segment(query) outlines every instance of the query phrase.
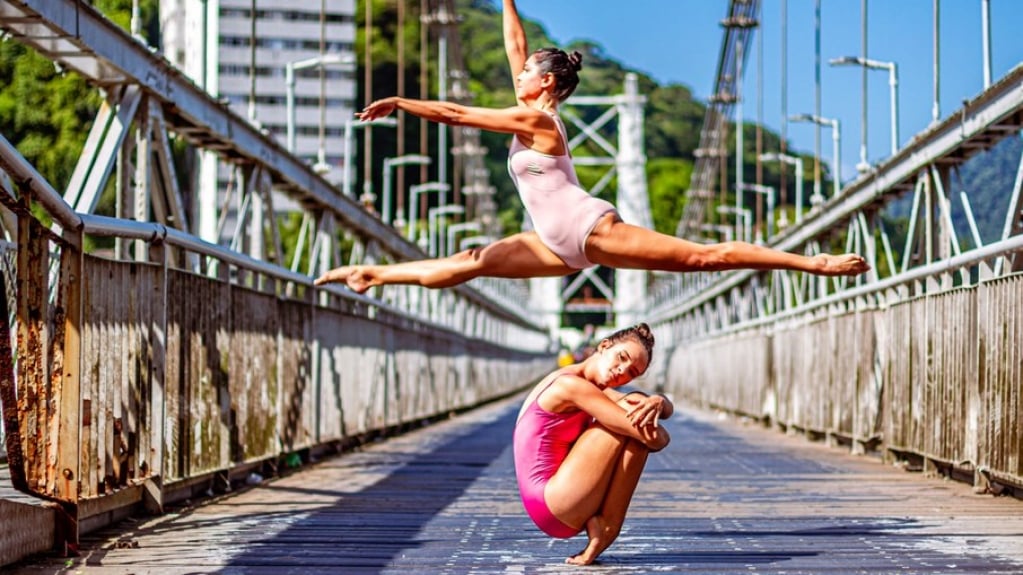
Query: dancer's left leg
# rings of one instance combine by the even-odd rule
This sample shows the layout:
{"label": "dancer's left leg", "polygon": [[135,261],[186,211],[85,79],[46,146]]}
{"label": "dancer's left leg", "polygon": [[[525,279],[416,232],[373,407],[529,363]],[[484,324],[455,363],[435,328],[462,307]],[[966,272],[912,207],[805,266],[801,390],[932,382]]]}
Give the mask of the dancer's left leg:
{"label": "dancer's left leg", "polygon": [[607,267],[682,272],[740,269],[785,269],[803,271],[821,275],[857,275],[870,269],[862,256],[854,254],[804,256],[743,242],[727,242],[712,244],[700,244],[623,222],[612,213],[603,217],[593,229],[586,242],[586,256],[590,261]]}

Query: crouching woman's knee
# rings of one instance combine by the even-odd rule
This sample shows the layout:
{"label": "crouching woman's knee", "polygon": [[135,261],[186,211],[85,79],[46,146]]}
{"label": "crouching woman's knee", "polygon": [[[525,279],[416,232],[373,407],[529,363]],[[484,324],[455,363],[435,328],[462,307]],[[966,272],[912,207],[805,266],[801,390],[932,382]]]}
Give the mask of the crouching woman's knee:
{"label": "crouching woman's knee", "polygon": [[662,450],[667,447],[671,440],[670,435],[663,426],[658,425],[656,431],[653,436],[646,444],[650,452],[657,452]]}

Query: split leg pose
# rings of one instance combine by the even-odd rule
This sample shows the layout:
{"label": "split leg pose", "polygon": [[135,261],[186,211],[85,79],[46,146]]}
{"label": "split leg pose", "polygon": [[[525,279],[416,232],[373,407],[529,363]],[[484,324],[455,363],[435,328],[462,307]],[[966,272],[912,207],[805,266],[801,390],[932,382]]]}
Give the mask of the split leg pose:
{"label": "split leg pose", "polygon": [[468,107],[444,101],[427,101],[393,97],[371,102],[358,116],[367,121],[386,116],[399,109],[434,122],[473,127],[513,135],[509,155],[509,169],[525,208],[534,223],[535,231],[512,235],[487,246],[436,259],[390,265],[343,266],[329,271],[316,279],[317,285],[339,282],[360,293],[380,284],[410,284],[436,288],[452,286],[481,276],[516,278],[565,275],[592,266],[678,272],[738,269],[790,269],[825,275],[857,275],[870,269],[863,258],[857,254],[804,256],[739,242],[702,245],[623,222],[612,204],[594,197],[580,187],[569,153],[565,129],[556,109],[576,88],[582,57],[577,51],[570,54],[555,48],[544,48],[529,54],[523,29],[513,0],[504,0],[503,22],[506,53],[514,81],[518,105],[503,109]]}
{"label": "split leg pose", "polygon": [[[823,275],[857,275],[869,269],[864,259],[857,254],[804,256],[742,242],[725,242],[713,244],[700,244],[623,222],[614,214],[607,214],[600,219],[586,239],[585,255],[592,264],[606,267],[679,272],[743,269],[788,269]],[[567,264],[546,246],[535,232],[522,232],[502,239],[487,246],[463,251],[448,257],[386,265],[344,266],[330,270],[314,281],[318,285],[340,281],[359,294],[375,286],[393,284],[410,284],[433,288],[450,287],[478,277],[521,278],[567,275],[581,269]]]}

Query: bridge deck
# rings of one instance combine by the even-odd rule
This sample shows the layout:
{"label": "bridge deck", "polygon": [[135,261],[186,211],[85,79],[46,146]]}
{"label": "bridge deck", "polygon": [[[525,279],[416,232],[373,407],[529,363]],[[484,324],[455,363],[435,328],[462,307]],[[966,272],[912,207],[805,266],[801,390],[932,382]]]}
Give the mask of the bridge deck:
{"label": "bridge deck", "polygon": [[[514,399],[321,463],[309,469],[195,507],[98,533],[83,542],[83,553],[70,567],[65,559],[50,558],[11,567],[11,573],[167,574],[204,573],[514,573],[577,572],[560,563],[583,546],[582,536],[569,541],[551,540],[534,528],[519,506],[511,460],[510,434],[519,398]],[[1018,573],[1023,571],[1023,501],[974,494],[968,485],[924,477],[805,440],[685,411],[668,422],[674,441],[667,450],[652,457],[635,498],[622,537],[604,554],[599,573],[685,572],[858,573]]]}

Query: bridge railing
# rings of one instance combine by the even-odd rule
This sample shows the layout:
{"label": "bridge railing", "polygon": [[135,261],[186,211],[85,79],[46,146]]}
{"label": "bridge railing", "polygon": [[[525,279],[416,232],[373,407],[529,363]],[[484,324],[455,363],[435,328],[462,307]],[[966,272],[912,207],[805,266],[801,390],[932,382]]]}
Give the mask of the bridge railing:
{"label": "bridge railing", "polygon": [[[5,320],[2,340],[17,343],[0,357],[2,399],[12,480],[20,490],[61,503],[72,520],[70,536],[105,523],[142,503],[158,511],[166,502],[212,488],[229,489],[232,481],[403,426],[454,412],[520,389],[555,363],[547,331],[471,289],[433,291],[409,287],[403,296],[430,303],[424,307],[400,306],[338,288],[314,288],[311,278],[160,225],[73,212],[7,141],[0,138],[0,168],[10,174],[14,190],[0,190],[4,206],[17,216],[16,243],[6,245],[3,272],[5,293],[14,302],[13,325]],[[115,237],[129,245],[130,261],[103,257],[83,249],[87,237]],[[30,206],[42,206],[53,227],[39,220]]]}
{"label": "bridge railing", "polygon": [[[736,272],[665,277],[654,289],[655,305],[649,317],[660,339],[676,346],[659,368],[664,387],[704,405],[745,414],[786,427],[851,443],[856,450],[879,449],[892,457],[920,461],[927,467],[971,473],[975,482],[1023,485],[1023,411],[1023,322],[1018,318],[1023,298],[1023,157],[1019,156],[1015,182],[1000,197],[1005,198],[1001,237],[985,245],[975,231],[972,242],[959,241],[951,217],[952,185],[960,165],[1008,138],[1018,138],[1023,122],[1023,67],[1017,67],[996,84],[926,131],[874,171],[862,175],[807,218],[778,236],[772,247],[814,255],[823,251],[855,251],[867,257],[873,271],[852,280],[816,277],[799,272]],[[903,245],[894,245],[879,214],[894,201],[911,192],[913,202]]]}
{"label": "bridge railing", "polygon": [[[1023,299],[1023,274],[993,275],[994,258],[1023,251],[1023,235],[1002,244],[908,276],[777,317],[772,321],[761,320],[677,347],[665,372],[664,387],[700,404],[745,414],[787,427],[850,442],[857,450],[881,448],[894,457],[915,456],[930,464],[974,471],[978,481],[999,481],[1023,486],[1023,468],[1018,449],[1023,433],[1023,416],[1018,409],[1023,371],[1023,325],[1018,312]],[[707,318],[698,313],[659,328],[691,336]],[[962,271],[974,280],[962,283]]]}

